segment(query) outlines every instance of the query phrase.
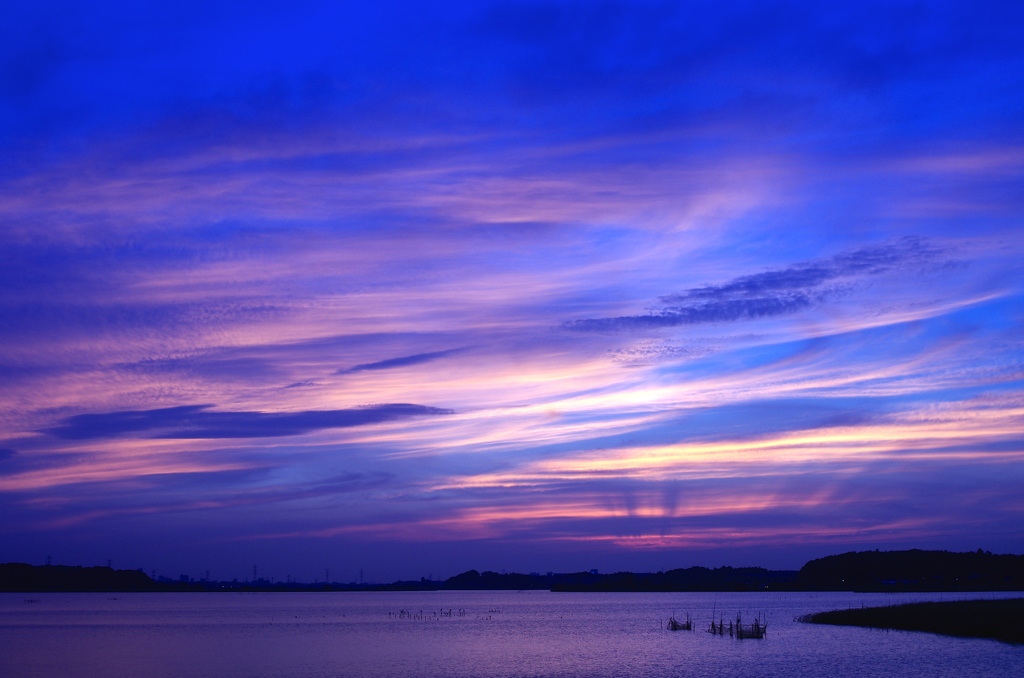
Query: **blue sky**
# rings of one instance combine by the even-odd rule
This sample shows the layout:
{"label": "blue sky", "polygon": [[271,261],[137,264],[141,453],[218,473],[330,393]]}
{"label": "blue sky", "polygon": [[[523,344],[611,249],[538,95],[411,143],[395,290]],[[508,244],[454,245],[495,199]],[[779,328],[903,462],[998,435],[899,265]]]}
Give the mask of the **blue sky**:
{"label": "blue sky", "polygon": [[159,573],[244,577],[255,563],[268,577],[312,579],[328,567],[339,580],[447,577],[465,570],[641,570],[723,564],[797,568],[808,558],[859,548],[1024,551],[1024,401],[1021,328],[1024,239],[1024,10],[1016,3],[515,3],[177,3],[28,4],[11,9],[0,36],[0,507],[3,559],[144,567]]}

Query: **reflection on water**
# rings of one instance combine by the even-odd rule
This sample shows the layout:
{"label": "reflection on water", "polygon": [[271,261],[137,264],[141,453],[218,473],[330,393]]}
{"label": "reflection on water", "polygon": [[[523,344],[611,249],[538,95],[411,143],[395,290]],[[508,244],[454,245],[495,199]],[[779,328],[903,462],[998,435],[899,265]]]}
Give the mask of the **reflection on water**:
{"label": "reflection on water", "polygon": [[[830,609],[970,597],[952,594],[747,593],[614,594],[462,591],[458,592],[67,594],[0,594],[0,676],[153,676],[270,677],[412,676],[430,678],[472,676],[759,676],[1024,675],[1024,648],[985,640],[955,639],[924,634],[798,624],[795,616]],[[760,613],[767,620],[768,632],[764,640],[742,640],[705,633],[713,615],[752,620]],[[669,617],[693,616],[696,632],[672,632],[664,629]],[[1009,598],[1016,594],[981,594]]]}

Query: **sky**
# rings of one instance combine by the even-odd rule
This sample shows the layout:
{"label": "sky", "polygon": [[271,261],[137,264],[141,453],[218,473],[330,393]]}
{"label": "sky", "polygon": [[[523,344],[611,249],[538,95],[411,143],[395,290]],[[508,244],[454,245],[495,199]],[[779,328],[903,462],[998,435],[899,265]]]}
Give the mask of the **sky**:
{"label": "sky", "polygon": [[1024,6],[1017,2],[341,2],[177,2],[14,3],[0,28],[0,561],[142,568],[159,575],[278,579],[364,581],[450,577],[464,571],[652,571],[698,565],[797,569],[808,559],[852,550],[922,548],[1024,553]]}

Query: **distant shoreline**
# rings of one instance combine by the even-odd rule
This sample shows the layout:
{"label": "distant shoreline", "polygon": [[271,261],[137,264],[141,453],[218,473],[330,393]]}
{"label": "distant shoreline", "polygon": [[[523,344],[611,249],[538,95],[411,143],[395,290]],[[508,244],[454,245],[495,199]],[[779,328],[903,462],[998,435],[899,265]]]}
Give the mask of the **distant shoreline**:
{"label": "distant shoreline", "polygon": [[913,603],[891,606],[847,609],[817,613],[800,617],[799,621],[806,623],[848,626],[892,630],[919,631],[958,637],[990,639],[1017,645],[1024,644],[1024,598]]}
{"label": "distant shoreline", "polygon": [[689,592],[830,591],[925,593],[937,592],[976,593],[995,591],[1024,591],[1024,555],[997,555],[980,550],[966,553],[915,550],[852,552],[809,561],[799,571],[727,566],[712,568],[698,566],[648,573],[619,572],[603,574],[594,569],[587,572],[530,574],[470,570],[443,580],[424,578],[383,583],[342,582],[334,581],[306,583],[262,578],[249,581],[196,579],[184,574],[176,578],[148,576],[141,570],[115,570],[110,567],[90,567],[17,563],[0,563],[0,592],[171,592],[258,591],[263,592],[346,591],[546,590],[556,592]]}

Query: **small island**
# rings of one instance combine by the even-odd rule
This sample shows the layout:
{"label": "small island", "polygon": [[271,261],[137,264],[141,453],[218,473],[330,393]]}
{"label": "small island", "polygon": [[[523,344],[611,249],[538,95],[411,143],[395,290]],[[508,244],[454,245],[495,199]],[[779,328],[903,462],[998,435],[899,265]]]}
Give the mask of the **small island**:
{"label": "small island", "polygon": [[852,626],[891,630],[921,631],[950,636],[991,639],[1012,644],[1024,644],[1024,598],[939,602],[924,602],[880,607],[858,608],[828,611],[804,616],[798,620],[807,623]]}

